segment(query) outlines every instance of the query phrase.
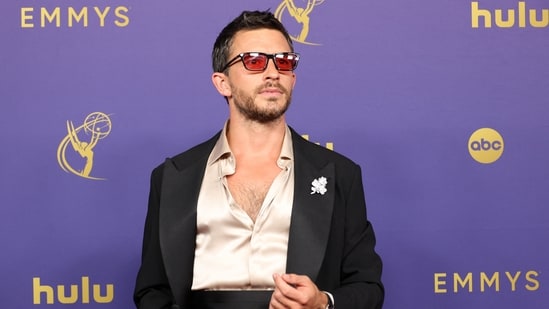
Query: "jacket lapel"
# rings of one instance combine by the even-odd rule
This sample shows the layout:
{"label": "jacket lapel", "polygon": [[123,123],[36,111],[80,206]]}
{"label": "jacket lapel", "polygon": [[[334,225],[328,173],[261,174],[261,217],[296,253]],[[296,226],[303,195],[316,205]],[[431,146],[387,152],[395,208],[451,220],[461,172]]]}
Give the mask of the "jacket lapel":
{"label": "jacket lapel", "polygon": [[172,291],[177,304],[183,304],[188,297],[192,283],[195,247],[197,203],[204,172],[208,157],[219,135],[218,133],[213,138],[199,146],[187,152],[185,157],[178,156],[172,159],[167,159],[164,165],[162,187],[160,203],[160,244],[165,268]]}
{"label": "jacket lapel", "polygon": [[[332,162],[323,162],[321,166],[313,164],[307,156],[311,156],[311,152],[305,151],[302,147],[308,147],[307,143],[294,130],[292,134],[294,142],[295,172],[294,197],[289,238],[287,264],[287,272],[307,275],[314,281],[317,276],[326,252],[330,229],[335,193],[335,169]],[[314,180],[324,176],[327,180],[325,194],[317,193],[312,194],[312,184]]]}

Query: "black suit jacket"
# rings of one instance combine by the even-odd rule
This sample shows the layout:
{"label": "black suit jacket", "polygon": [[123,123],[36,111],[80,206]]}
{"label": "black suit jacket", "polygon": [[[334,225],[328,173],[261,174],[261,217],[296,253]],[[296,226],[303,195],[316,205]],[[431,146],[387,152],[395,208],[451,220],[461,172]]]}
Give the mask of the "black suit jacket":
{"label": "black suit jacket", "polygon": [[[371,225],[367,218],[360,167],[345,157],[325,148],[308,142],[292,129],[295,176],[294,196],[288,245],[287,272],[309,276],[321,290],[333,293],[337,309],[381,308],[385,296],[381,279],[382,262],[375,250],[375,236]],[[219,133],[209,140],[164,162],[152,171],[148,210],[145,225],[141,266],[137,276],[134,298],[137,307],[142,309],[187,308],[192,284],[196,231],[196,210],[198,197],[208,157],[219,137]],[[311,183],[320,177],[327,177],[327,191],[324,195],[311,193]]]}

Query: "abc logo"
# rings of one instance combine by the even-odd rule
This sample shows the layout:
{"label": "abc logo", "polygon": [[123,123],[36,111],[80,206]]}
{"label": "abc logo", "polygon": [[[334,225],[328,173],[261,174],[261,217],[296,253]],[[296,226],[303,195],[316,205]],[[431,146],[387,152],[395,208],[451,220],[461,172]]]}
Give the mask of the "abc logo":
{"label": "abc logo", "polygon": [[495,130],[490,128],[482,128],[475,131],[470,137],[468,142],[468,146],[469,152],[473,159],[480,163],[487,164],[492,163],[499,159],[503,152],[504,148],[504,144],[502,136]]}

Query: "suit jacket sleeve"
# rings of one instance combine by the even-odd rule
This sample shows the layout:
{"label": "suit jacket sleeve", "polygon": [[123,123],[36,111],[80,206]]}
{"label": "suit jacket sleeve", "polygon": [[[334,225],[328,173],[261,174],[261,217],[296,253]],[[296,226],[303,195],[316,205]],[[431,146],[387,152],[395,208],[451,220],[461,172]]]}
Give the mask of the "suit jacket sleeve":
{"label": "suit jacket sleeve", "polygon": [[[360,167],[354,164],[348,171],[339,171],[346,177],[338,179],[341,185],[337,189],[336,203],[332,220],[332,231],[328,250],[333,252],[327,252],[323,270],[319,275],[319,282],[329,281],[325,289],[334,295],[336,309],[355,309],[359,308],[368,309],[378,309],[382,307],[384,296],[384,290],[381,280],[382,262],[375,250],[375,236],[371,223],[368,221]],[[337,264],[340,268],[335,272],[330,268]],[[327,276],[322,276],[324,271]]]}
{"label": "suit jacket sleeve", "polygon": [[143,242],[141,266],[138,273],[136,283],[134,294],[134,301],[137,307],[141,309],[159,309],[170,308],[173,303],[173,297],[169,285],[161,254],[159,238],[159,218],[160,192],[162,176],[162,168],[158,167],[152,172],[147,214],[145,224]]}

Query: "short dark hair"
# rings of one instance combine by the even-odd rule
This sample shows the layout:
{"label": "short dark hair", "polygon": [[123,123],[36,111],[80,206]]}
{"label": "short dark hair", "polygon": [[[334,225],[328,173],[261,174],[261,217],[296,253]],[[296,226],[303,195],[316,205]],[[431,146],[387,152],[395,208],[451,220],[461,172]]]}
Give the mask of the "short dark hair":
{"label": "short dark hair", "polygon": [[212,54],[212,65],[214,72],[222,72],[222,70],[226,64],[230,55],[230,49],[232,45],[235,34],[240,31],[245,30],[270,29],[280,31],[287,40],[292,52],[294,51],[291,37],[281,22],[269,11],[244,11],[225,27],[219,34],[214,44]]}

